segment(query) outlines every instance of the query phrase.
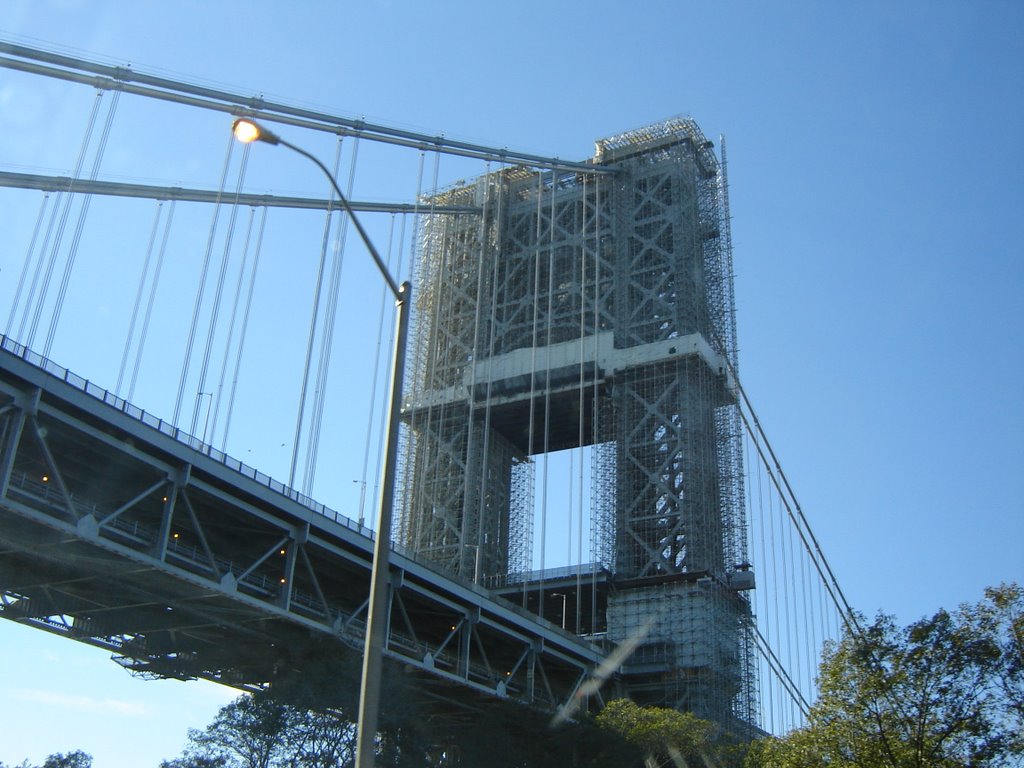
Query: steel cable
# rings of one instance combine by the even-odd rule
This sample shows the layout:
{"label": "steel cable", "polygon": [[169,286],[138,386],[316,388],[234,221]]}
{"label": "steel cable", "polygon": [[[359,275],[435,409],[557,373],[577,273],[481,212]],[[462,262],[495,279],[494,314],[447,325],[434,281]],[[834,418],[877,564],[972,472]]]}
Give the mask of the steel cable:
{"label": "steel cable", "polygon": [[[56,238],[43,272],[43,281],[38,294],[34,293],[44,261],[41,254],[48,248],[51,236],[54,232],[54,225],[60,200],[55,201],[39,261],[30,289],[29,298],[35,301],[34,311],[29,312],[31,301],[25,305],[25,313],[19,333],[27,346],[32,347],[41,316],[63,234],[74,198],[73,191],[75,181],[81,173],[104,93],[102,90],[97,90],[73,172],[65,190],[66,194],[60,212],[60,220],[57,225]],[[32,318],[27,337],[23,337],[25,320],[30,313]]]}
{"label": "steel cable", "polygon": [[163,205],[163,201],[158,201],[157,204],[147,248],[140,275],[138,285],[123,349],[122,357],[119,369],[115,391],[120,394],[123,380],[127,367],[136,325],[155,244],[158,232]]}
{"label": "steel cable", "polygon": [[186,384],[190,370],[192,356],[207,279],[224,191],[229,170],[232,151],[236,141],[233,135],[229,135],[226,153],[216,199],[208,232],[208,236],[200,272],[185,351],[171,424],[178,425],[181,412]]}
{"label": "steel cable", "polygon": [[[302,372],[302,379],[293,441],[288,484],[289,488],[295,488],[295,484],[302,431],[305,419],[305,409],[308,392],[313,351],[318,323],[328,253],[329,233],[335,195],[332,184],[329,193],[329,205],[326,215],[312,303],[312,312],[308,329],[306,351]],[[335,163],[331,173],[337,175],[343,139],[339,137],[336,150]]]}
{"label": "steel cable", "polygon": [[[233,241],[238,209],[238,197],[241,192],[252,144],[245,144],[238,172],[235,192],[228,221],[216,282],[197,388],[197,403],[193,416],[191,432],[195,436],[198,426],[200,395],[205,390],[214,342],[218,331],[219,316]],[[215,396],[211,392],[211,402],[208,406],[207,422],[209,422],[214,402],[220,395],[219,391]],[[203,443],[207,442],[206,430],[204,428]]]}
{"label": "steel cable", "polygon": [[266,221],[268,213],[268,207],[263,207],[261,216],[247,292],[246,300],[233,369],[231,388],[225,420],[222,449],[226,450],[239,378],[241,362],[245,347],[248,326],[261,253]]}
{"label": "steel cable", "polygon": [[[344,217],[340,229],[339,244],[332,264],[325,309],[326,313],[324,321],[311,417],[303,488],[306,495],[312,495],[317,463],[324,410],[326,401],[326,392],[333,350],[333,338],[335,333],[339,291],[344,263],[345,249],[348,227],[350,223],[349,217]],[[352,199],[359,147],[359,137],[353,141],[348,181],[345,193],[348,199]]]}
{"label": "steel cable", "polygon": [[[217,444],[216,438],[221,404],[224,398],[224,385],[228,367],[228,362],[238,320],[238,314],[246,270],[256,208],[251,207],[245,235],[231,309],[228,321],[228,330],[219,367],[219,376],[214,399],[212,421],[210,435],[210,445]],[[221,444],[221,451],[226,450],[226,435]]]}
{"label": "steel cable", "polygon": [[[377,334],[373,368],[372,366],[370,401],[367,411],[368,415],[360,484],[360,495],[358,521],[361,527],[364,522],[364,510],[367,485],[368,468],[374,421],[376,416],[376,403],[378,382],[384,330],[384,322],[385,310],[389,293],[387,284],[381,286],[381,296],[379,300],[379,311],[377,325]],[[392,214],[389,225],[386,254],[386,266],[390,272],[393,250],[393,239],[395,218]]]}
{"label": "steel cable", "polygon": [[146,304],[146,310],[136,349],[131,378],[126,397],[128,401],[132,400],[149,329],[153,308],[158,290],[171,227],[175,211],[176,201],[171,200],[164,226],[160,249],[158,253],[149,295]]}
{"label": "steel cable", "polygon": [[24,261],[4,331],[9,337],[13,329],[16,314],[24,284],[31,267],[32,256],[41,227],[45,212],[50,196],[50,192],[46,191],[43,196],[33,232],[26,252]]}
{"label": "steel cable", "polygon": [[[66,296],[92,197],[87,194],[82,200],[76,224],[54,306],[43,352],[43,357],[49,357]],[[120,96],[120,91],[115,90],[111,99],[103,129],[98,143],[88,181],[95,181],[104,155]]]}

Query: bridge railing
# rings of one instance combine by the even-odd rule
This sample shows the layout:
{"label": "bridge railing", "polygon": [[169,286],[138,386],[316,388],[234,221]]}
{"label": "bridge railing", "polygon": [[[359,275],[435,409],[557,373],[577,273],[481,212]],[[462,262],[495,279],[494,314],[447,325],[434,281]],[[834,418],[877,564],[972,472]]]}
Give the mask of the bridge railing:
{"label": "bridge railing", "polygon": [[170,423],[136,406],[106,389],[80,376],[7,336],[0,334],[0,349],[12,354],[39,369],[63,381],[78,390],[108,405],[186,446],[280,494],[285,496],[318,514],[372,539],[375,535],[373,530],[286,485],[282,482],[229,455]]}

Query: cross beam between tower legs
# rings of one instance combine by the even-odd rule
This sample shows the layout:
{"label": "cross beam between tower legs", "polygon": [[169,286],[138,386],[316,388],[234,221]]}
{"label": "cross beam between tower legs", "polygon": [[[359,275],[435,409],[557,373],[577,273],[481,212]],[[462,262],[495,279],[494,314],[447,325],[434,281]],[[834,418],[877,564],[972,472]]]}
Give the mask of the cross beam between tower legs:
{"label": "cross beam between tower legs", "polygon": [[285,140],[251,120],[240,117],[233,125],[234,136],[243,142],[260,141],[274,145],[280,144],[311,160],[326,176],[394,297],[396,303],[397,321],[386,433],[385,457],[382,472],[381,493],[373,555],[357,727],[356,768],[374,768],[377,725],[379,716],[382,663],[388,616],[390,537],[394,496],[401,403],[411,294],[411,285],[407,280],[399,286],[391,275],[332,174],[320,160],[305,150]]}

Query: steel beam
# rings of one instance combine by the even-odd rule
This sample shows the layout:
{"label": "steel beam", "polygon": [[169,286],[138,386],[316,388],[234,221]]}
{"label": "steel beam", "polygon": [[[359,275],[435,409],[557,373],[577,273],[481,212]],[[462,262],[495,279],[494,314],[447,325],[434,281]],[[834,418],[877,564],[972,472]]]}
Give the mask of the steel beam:
{"label": "steel beam", "polygon": [[[58,191],[121,197],[205,203],[215,204],[223,202],[241,206],[320,210],[340,210],[338,200],[331,199],[291,197],[266,194],[233,193],[225,194],[219,191],[168,186],[135,184],[59,176],[0,171],[0,187],[4,187],[54,192]],[[464,206],[434,206],[412,203],[386,203],[349,201],[353,210],[369,213],[415,214],[419,213],[442,214],[481,213],[480,207]]]}

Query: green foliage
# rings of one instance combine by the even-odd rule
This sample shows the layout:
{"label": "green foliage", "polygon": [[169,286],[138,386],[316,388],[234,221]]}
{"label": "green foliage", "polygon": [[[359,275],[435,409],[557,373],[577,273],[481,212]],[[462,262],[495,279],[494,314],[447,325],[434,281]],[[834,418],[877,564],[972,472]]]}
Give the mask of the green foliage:
{"label": "green foliage", "polygon": [[[91,768],[93,759],[91,755],[80,750],[75,750],[68,753],[55,753],[48,756],[40,768]],[[13,766],[10,768],[34,768],[26,758],[19,766]],[[0,768],[8,768],[3,762],[0,762]]]}
{"label": "green foliage", "polygon": [[839,643],[827,648],[820,668],[819,699],[811,709],[808,726],[779,739],[769,739],[750,752],[747,765],[780,768],[854,767],[939,768],[1024,764],[1022,685],[1023,594],[1018,586],[1004,586],[987,591],[983,603],[962,606],[954,615],[943,610],[901,629],[890,616],[880,615],[860,633],[847,633]]}
{"label": "green foliage", "polygon": [[185,757],[205,757],[221,760],[223,765],[233,768],[268,768],[281,764],[286,757],[284,753],[284,735],[287,728],[290,713],[284,706],[265,696],[241,696],[220,710],[212,723],[203,730],[190,729],[188,737],[190,744]]}
{"label": "green foliage", "polygon": [[714,727],[711,723],[702,720],[690,713],[682,713],[672,709],[656,707],[641,707],[628,699],[619,699],[609,703],[596,717],[597,724],[619,734],[646,754],[666,753],[673,750],[686,754],[695,754],[708,745]]}
{"label": "green foliage", "polygon": [[742,765],[748,745],[720,732],[719,727],[692,714],[661,707],[642,707],[626,699],[611,701],[597,716],[594,722],[602,729],[618,735],[634,748],[634,754],[630,762],[647,766],[669,765],[674,766],[699,765],[725,766]]}
{"label": "green foliage", "polygon": [[192,757],[183,757],[170,761],[162,761],[159,768],[225,768],[226,764],[225,760],[221,757],[194,756]]}
{"label": "green foliage", "polygon": [[586,718],[553,726],[548,715],[512,702],[494,702],[476,715],[469,726],[450,733],[448,740],[451,745],[445,762],[430,765],[458,766],[462,768],[568,768],[572,766],[585,766],[589,768],[623,768],[637,761],[639,752],[613,732],[600,727]]}
{"label": "green foliage", "polygon": [[[996,683],[1005,700],[1006,706],[1018,724],[1024,722],[1024,588],[1016,584],[1004,584],[997,587],[990,587],[985,590],[985,599],[974,606],[962,606],[959,613],[961,622],[978,636],[988,638],[998,650],[998,660],[994,663]],[[1016,748],[1024,751],[1024,730],[1018,729],[1016,736]]]}
{"label": "green foliage", "polygon": [[161,764],[161,768],[291,768],[296,765],[305,768],[340,768],[350,765],[355,750],[355,729],[351,723],[333,714],[314,711],[284,703],[268,694],[242,695],[221,709],[213,721],[204,730],[190,729],[188,746],[182,758]]}

